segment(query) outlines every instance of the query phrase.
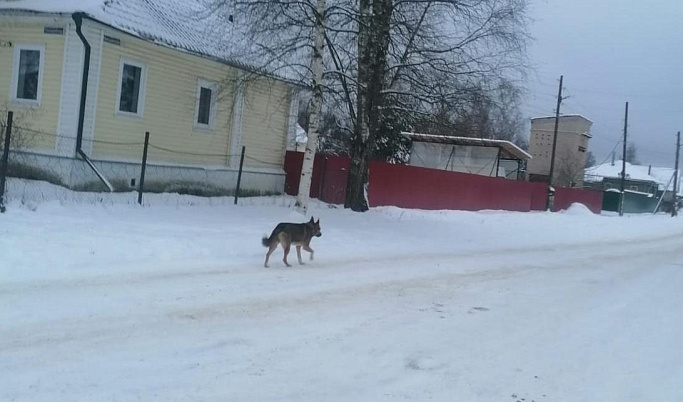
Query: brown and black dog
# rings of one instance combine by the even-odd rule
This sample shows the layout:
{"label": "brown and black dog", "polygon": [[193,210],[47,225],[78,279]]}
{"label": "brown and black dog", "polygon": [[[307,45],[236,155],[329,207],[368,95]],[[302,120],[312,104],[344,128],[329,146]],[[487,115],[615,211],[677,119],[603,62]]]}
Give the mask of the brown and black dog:
{"label": "brown and black dog", "polygon": [[297,255],[299,264],[303,265],[301,254],[301,247],[310,253],[310,259],[313,260],[314,250],[310,248],[310,242],[313,237],[321,237],[320,220],[314,221],[312,216],[310,221],[305,223],[279,223],[272,232],[270,237],[262,237],[262,245],[269,248],[266,255],[264,267],[268,267],[269,257],[280,243],[284,251],[284,256],[283,261],[286,266],[292,266],[286,261],[292,244],[296,246]]}

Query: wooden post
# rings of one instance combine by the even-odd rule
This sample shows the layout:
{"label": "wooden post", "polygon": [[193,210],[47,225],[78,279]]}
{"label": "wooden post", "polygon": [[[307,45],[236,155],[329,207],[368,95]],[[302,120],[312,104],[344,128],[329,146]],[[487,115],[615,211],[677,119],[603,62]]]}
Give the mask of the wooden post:
{"label": "wooden post", "polygon": [[626,102],[625,107],[624,133],[623,136],[623,148],[622,167],[620,187],[621,195],[619,211],[619,216],[623,216],[623,212],[625,195],[625,177],[626,173],[625,171],[627,143],[627,136],[628,114],[628,102]]}
{"label": "wooden post", "polygon": [[243,164],[245,156],[245,146],[242,146],[240,162],[239,167],[237,183],[236,185],[234,197],[234,205],[237,205],[239,194],[243,169]]}
{"label": "wooden post", "polygon": [[138,193],[138,204],[142,205],[144,189],[144,181],[145,177],[147,160],[148,152],[149,136],[149,132],[146,132],[145,135],[143,154],[141,169],[140,179]]}
{"label": "wooden post", "polygon": [[4,141],[4,145],[1,163],[0,166],[0,212],[4,213],[6,209],[4,201],[6,181],[7,172],[8,168],[8,162],[10,143],[11,134],[12,130],[13,118],[13,111],[8,111],[6,126],[6,131]]}
{"label": "wooden post", "polygon": [[548,185],[548,191],[546,209],[550,210],[552,206],[551,203],[551,197],[553,181],[554,169],[556,154],[556,150],[557,140],[559,121],[560,109],[562,100],[562,96],[563,76],[561,76],[559,86],[557,101],[555,121],[553,138],[553,142],[551,158],[551,163],[549,172]]}
{"label": "wooden post", "polygon": [[677,201],[678,183],[679,177],[678,173],[679,163],[679,157],[681,145],[680,142],[680,138],[681,132],[680,134],[680,130],[677,134],[677,141],[675,162],[674,181],[673,192],[673,196],[672,217],[676,217],[678,213],[677,208]]}

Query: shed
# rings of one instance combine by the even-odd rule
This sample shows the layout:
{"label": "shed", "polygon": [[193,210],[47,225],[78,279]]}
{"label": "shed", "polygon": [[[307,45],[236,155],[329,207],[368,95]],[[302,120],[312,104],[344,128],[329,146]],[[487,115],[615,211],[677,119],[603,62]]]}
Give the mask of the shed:
{"label": "shed", "polygon": [[412,141],[409,164],[415,166],[495,177],[502,177],[517,180],[524,180],[524,172],[527,161],[533,159],[531,155],[510,141],[493,139],[488,139],[405,132],[401,134]]}

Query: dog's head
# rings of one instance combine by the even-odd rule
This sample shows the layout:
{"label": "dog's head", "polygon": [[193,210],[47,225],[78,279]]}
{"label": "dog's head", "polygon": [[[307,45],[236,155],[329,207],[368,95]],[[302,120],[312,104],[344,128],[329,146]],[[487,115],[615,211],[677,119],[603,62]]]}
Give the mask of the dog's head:
{"label": "dog's head", "polygon": [[322,234],[321,231],[319,218],[316,222],[312,216],[308,224],[313,230],[314,236],[317,237],[321,237]]}

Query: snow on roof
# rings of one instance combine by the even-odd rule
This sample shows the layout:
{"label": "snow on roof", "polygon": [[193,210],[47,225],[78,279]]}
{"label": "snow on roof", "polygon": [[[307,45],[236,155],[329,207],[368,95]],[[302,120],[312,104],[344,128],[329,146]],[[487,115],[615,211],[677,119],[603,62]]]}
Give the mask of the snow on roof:
{"label": "snow on roof", "polygon": [[95,12],[104,8],[105,0],[61,0],[57,1],[41,0],[0,0],[0,9],[7,9],[24,10],[40,12],[57,13]]}
{"label": "snow on roof", "polygon": [[[232,31],[228,28],[218,28],[224,24],[207,14],[207,9],[203,0],[30,0],[0,0],[0,13],[4,10],[70,14],[80,12],[95,20],[132,35],[165,46],[216,59],[240,68],[266,73],[251,65],[237,60],[236,49],[241,48],[240,42],[243,37],[236,28]],[[286,79],[283,75],[276,78]]]}
{"label": "snow on roof", "polygon": [[[674,172],[674,168],[652,167],[648,175],[649,166],[640,165],[636,165],[626,162],[626,173],[627,179],[655,182],[658,186],[659,190],[663,191],[672,178]],[[622,160],[618,160],[613,164],[607,163],[589,168],[585,170],[585,181],[592,182],[600,182],[605,178],[621,178]],[[683,193],[679,185],[679,195]],[[679,182],[681,178],[680,169],[679,171]],[[669,190],[672,190],[672,183]]]}
{"label": "snow on roof", "polygon": [[[570,117],[576,117],[584,119],[591,123],[593,123],[591,120],[580,114],[561,114],[563,115],[559,115],[560,119]],[[531,120],[550,119],[555,119],[555,118],[554,114],[553,116],[548,116],[532,117]]]}
{"label": "snow on roof", "polygon": [[301,144],[306,144],[308,141],[308,139],[306,131],[298,124],[296,126],[296,135],[295,139],[296,143]]}
{"label": "snow on roof", "polygon": [[532,159],[531,155],[510,141],[493,139],[485,139],[473,137],[448,136],[442,135],[427,134],[408,132],[402,132],[401,135],[405,136],[414,141],[423,142],[439,143],[470,146],[495,147],[504,149],[510,156],[520,160],[525,160]]}

